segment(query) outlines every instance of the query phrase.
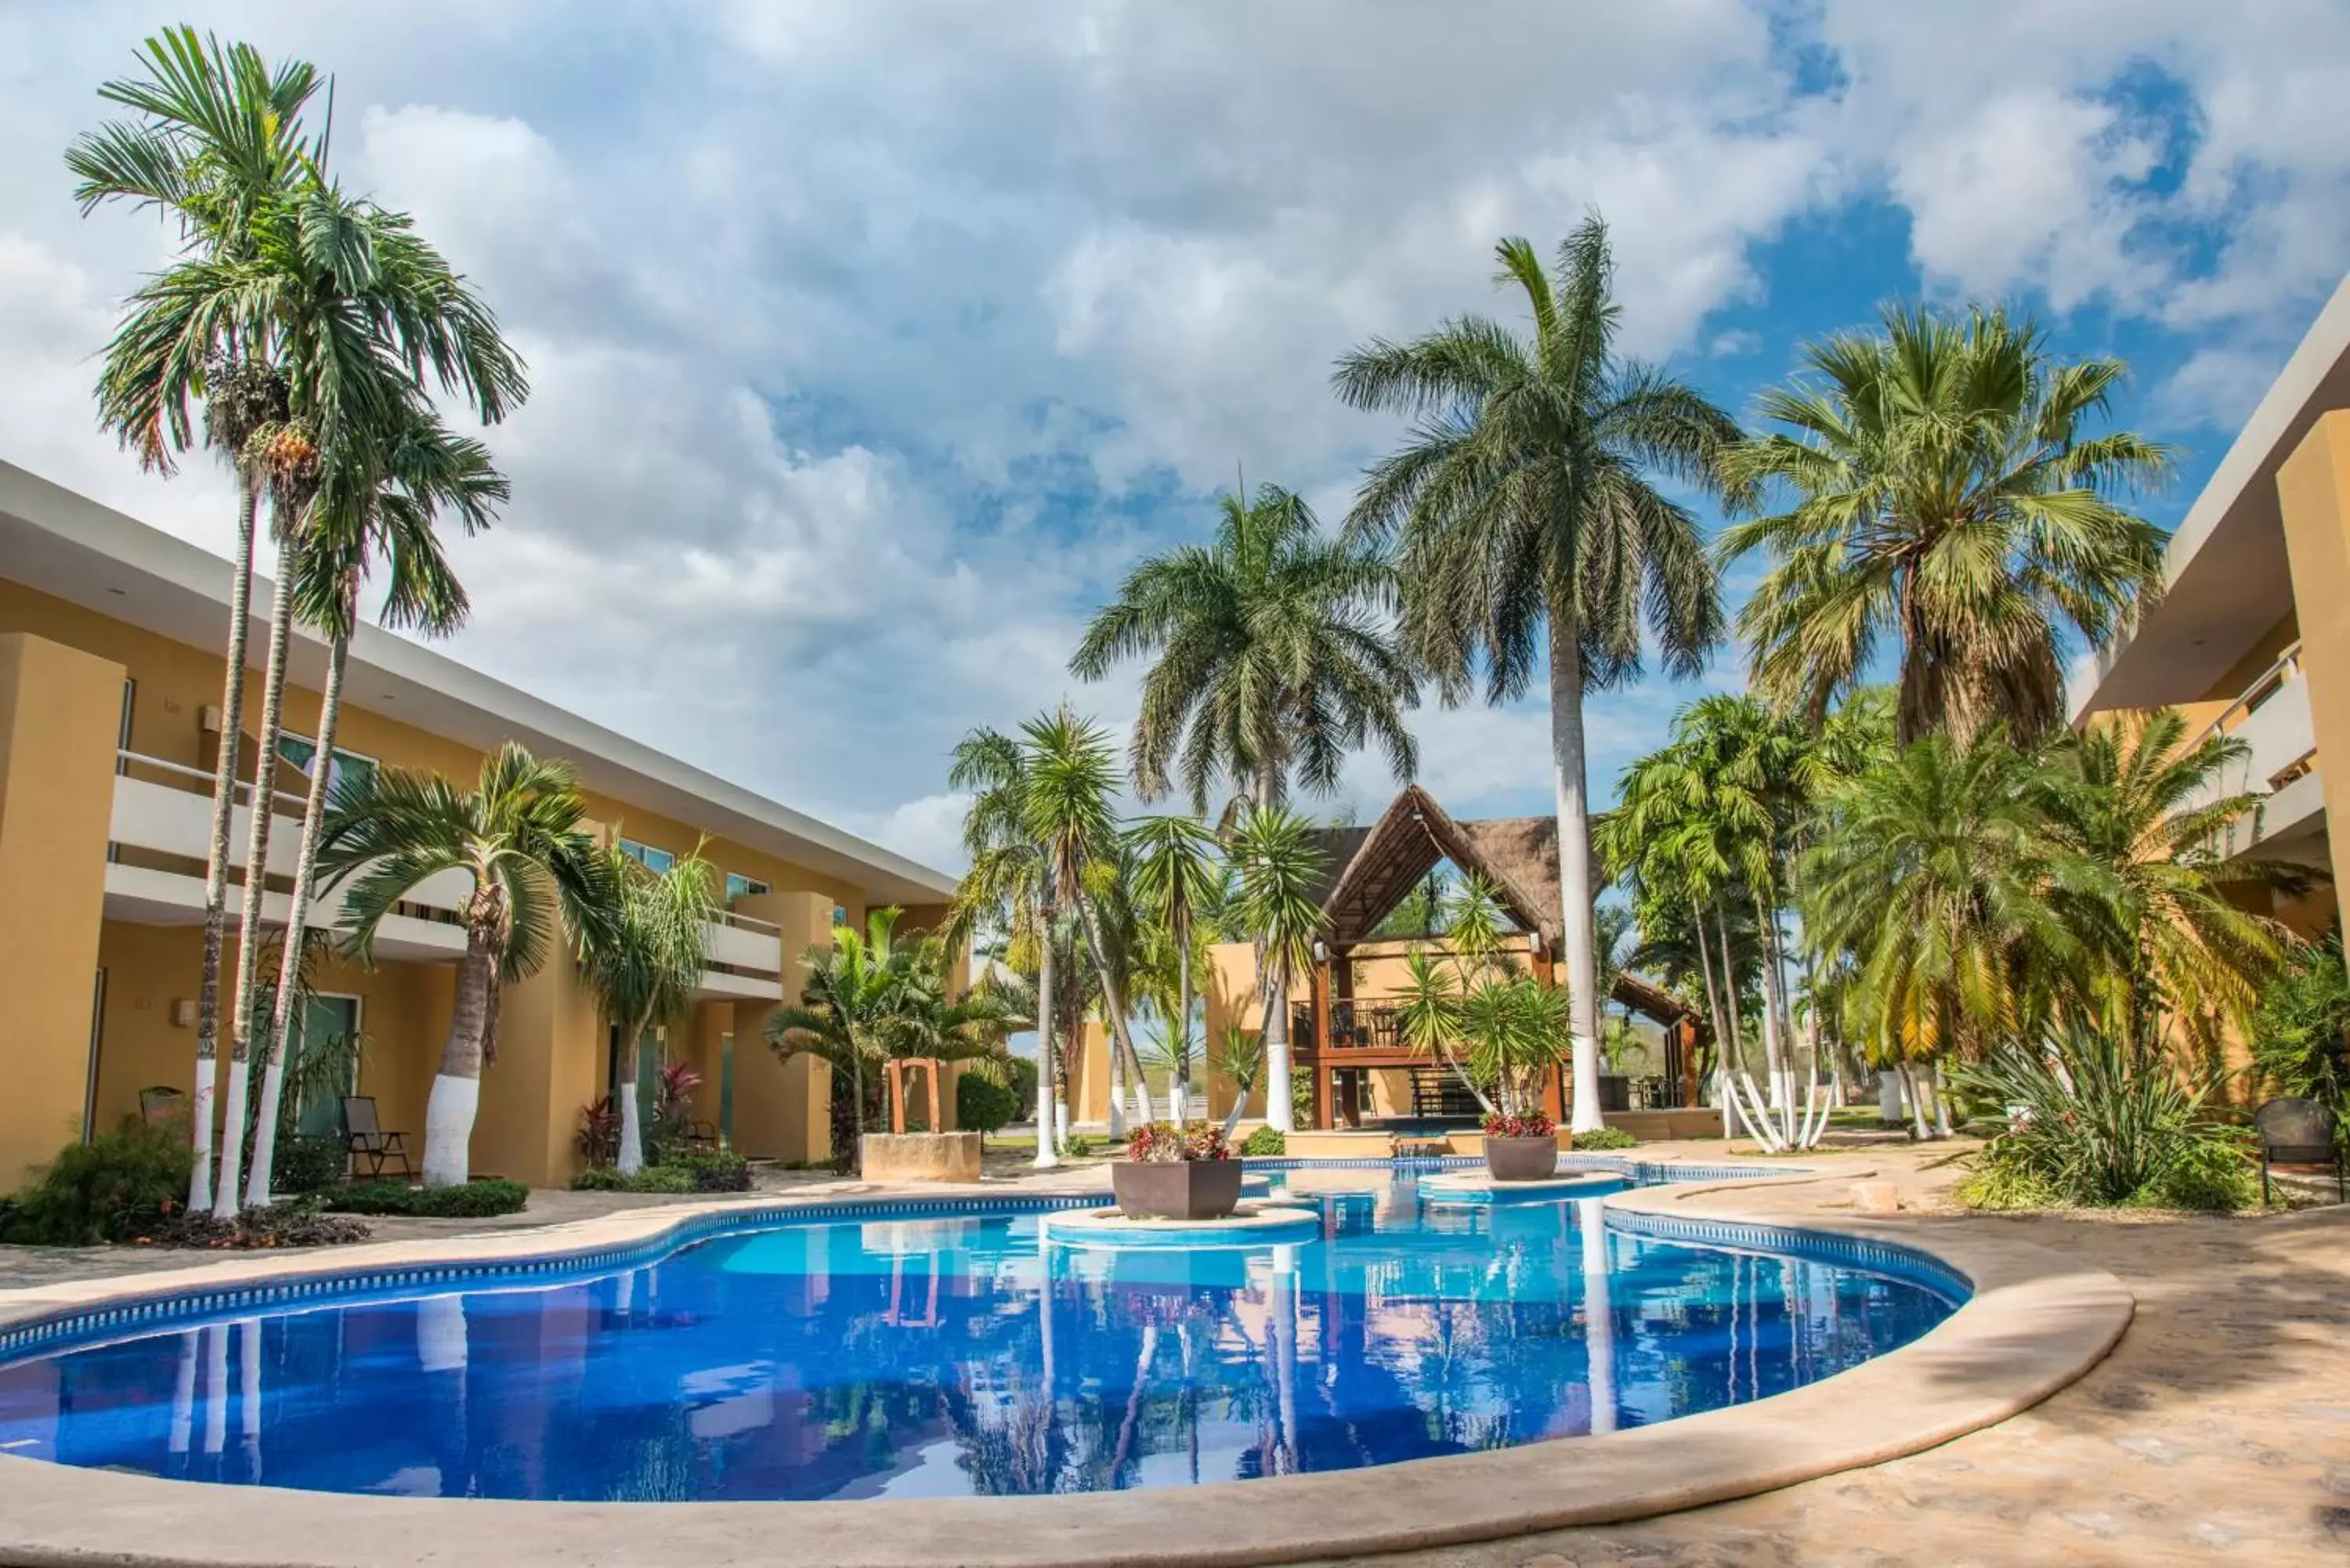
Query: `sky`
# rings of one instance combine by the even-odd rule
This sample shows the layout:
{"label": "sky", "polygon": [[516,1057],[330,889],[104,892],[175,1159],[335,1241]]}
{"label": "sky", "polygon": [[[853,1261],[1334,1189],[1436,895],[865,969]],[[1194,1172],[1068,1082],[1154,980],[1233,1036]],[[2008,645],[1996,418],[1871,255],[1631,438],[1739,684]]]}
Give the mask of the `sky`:
{"label": "sky", "polygon": [[[1396,423],[1344,409],[1327,389],[1334,358],[1371,335],[1412,335],[1459,311],[1508,311],[1491,282],[1495,241],[1523,234],[1546,252],[1587,212],[1611,225],[1626,352],[1666,364],[1737,412],[1792,370],[1805,339],[1869,321],[1884,300],[2007,300],[2038,313],[2060,355],[2120,354],[2133,369],[2116,419],[2180,447],[2178,483],[2144,507],[2174,523],[2350,261],[2350,5],[2341,0],[1973,0],[1964,6],[1742,0],[712,0],[695,5],[458,0],[351,7],[246,0],[0,0],[0,455],[217,551],[233,536],[228,479],[200,455],[170,481],[145,475],[96,428],[89,389],[120,300],[174,239],[151,214],[77,212],[62,151],[107,114],[95,91],[156,27],[183,20],[335,75],[333,165],[348,187],[407,212],[484,294],[532,369],[530,403],[487,436],[515,490],[500,526],[451,548],[477,608],[448,650],[491,673],[929,864],[953,869],[962,803],[944,784],[948,751],[973,725],[1009,726],[1065,697],[1125,735],[1139,671],[1078,683],[1066,661],[1085,620],[1145,555],[1205,535],[1236,473],[1299,490],[1334,524]],[[1422,780],[1457,815],[1533,814],[1549,805],[1545,712],[1531,703],[1418,711]],[[1591,703],[1592,780],[1600,795],[1695,693],[1743,681],[1731,648],[1701,683],[1648,680]],[[1394,784],[1366,757],[1326,810],[1373,814]],[[1733,604],[1758,573],[1740,566],[1724,579]]]}

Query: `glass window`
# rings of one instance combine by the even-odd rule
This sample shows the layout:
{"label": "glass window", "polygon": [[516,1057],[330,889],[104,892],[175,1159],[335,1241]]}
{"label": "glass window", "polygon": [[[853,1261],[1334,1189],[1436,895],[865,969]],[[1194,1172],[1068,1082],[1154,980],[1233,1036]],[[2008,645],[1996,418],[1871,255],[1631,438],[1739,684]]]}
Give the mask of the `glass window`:
{"label": "glass window", "polygon": [[730,901],[742,898],[767,893],[771,890],[769,883],[730,871],[725,877],[725,897]]}
{"label": "glass window", "polygon": [[[329,796],[339,796],[348,787],[371,779],[378,766],[377,760],[337,747],[333,753],[328,780]],[[278,739],[278,753],[281,759],[309,777],[317,748],[314,739],[281,731]]]}
{"label": "glass window", "polygon": [[623,836],[619,843],[623,853],[637,860],[657,874],[666,873],[675,865],[676,857],[673,853]]}

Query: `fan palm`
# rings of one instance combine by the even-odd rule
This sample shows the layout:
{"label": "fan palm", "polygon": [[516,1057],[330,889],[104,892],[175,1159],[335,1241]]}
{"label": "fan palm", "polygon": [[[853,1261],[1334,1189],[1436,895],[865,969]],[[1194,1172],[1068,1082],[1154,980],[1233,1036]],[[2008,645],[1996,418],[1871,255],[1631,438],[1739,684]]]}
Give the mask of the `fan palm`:
{"label": "fan palm", "polygon": [[428,1100],[423,1179],[428,1186],[464,1181],[483,1063],[494,1051],[501,989],[534,974],[558,949],[558,937],[577,948],[602,939],[619,898],[608,864],[582,826],[588,806],[571,763],[537,758],[511,742],[485,760],[472,793],[429,774],[388,767],[350,783],[331,803],[318,863],[329,890],[349,879],[341,911],[346,938],[356,959],[368,964],[380,924],[422,882],[447,870],[466,873],[473,885],[463,912],[467,941],[441,1066]]}
{"label": "fan palm", "polygon": [[1284,806],[1246,805],[1227,833],[1226,852],[1237,877],[1236,901],[1244,927],[1256,935],[1260,951],[1259,971],[1267,1002],[1263,1024],[1269,1124],[1285,1133],[1295,1129],[1289,1090],[1289,1021],[1286,999],[1289,984],[1311,971],[1315,941],[1323,928],[1322,909],[1315,895],[1326,858],[1315,842],[1312,825],[1305,816]]}
{"label": "fan palm", "polygon": [[1461,699],[1482,669],[1488,700],[1498,704],[1523,692],[1547,653],[1563,918],[1563,957],[1574,1005],[1574,1131],[1600,1128],[1591,852],[1582,704],[1586,692],[1636,678],[1642,667],[1642,625],[1653,633],[1670,674],[1694,676],[1723,628],[1716,579],[1692,514],[1655,488],[1650,473],[1709,485],[1719,453],[1739,435],[1731,418],[1686,384],[1615,356],[1612,341],[1617,317],[1606,228],[1596,217],[1578,226],[1562,248],[1555,279],[1523,238],[1501,244],[1499,281],[1521,291],[1533,322],[1531,339],[1486,317],[1461,317],[1408,344],[1377,340],[1342,358],[1333,378],[1341,397],[1357,408],[1393,410],[1415,420],[1405,446],[1370,469],[1349,522],[1357,535],[1397,545],[1405,649],[1436,674],[1449,701]]}
{"label": "fan palm", "polygon": [[[445,636],[462,624],[469,604],[443,555],[432,524],[442,508],[455,514],[469,535],[488,524],[510,490],[480,442],[453,435],[420,410],[408,410],[387,438],[348,440],[337,448],[312,504],[308,546],[301,552],[302,577],[293,591],[296,616],[328,636],[328,654],[287,920],[296,945],[307,922],[327,813],[348,650],[358,622],[358,599],[362,579],[379,556],[387,568],[384,625]],[[260,1052],[264,1066],[259,1126],[245,1195],[247,1205],[265,1204],[269,1197],[276,1108],[282,1096],[287,1040],[293,1024],[292,994],[281,975],[276,1004]]]}
{"label": "fan palm", "polygon": [[602,848],[603,872],[615,894],[608,919],[584,929],[577,947],[580,973],[608,1024],[616,1032],[621,1121],[618,1165],[623,1174],[634,1175],[644,1167],[639,1055],[645,1034],[679,1022],[689,1011],[704,966],[708,924],[721,909],[716,872],[699,849],[657,873],[626,852],[617,840]]}
{"label": "fan palm", "polygon": [[1773,566],[1739,618],[1758,688],[1773,701],[1822,715],[1835,696],[1864,680],[1887,641],[1898,649],[1897,729],[1904,743],[1942,728],[1963,744],[1995,722],[2026,742],[2061,722],[2063,639],[2104,640],[2158,578],[2163,534],[2109,498],[2164,478],[2171,452],[2126,431],[2091,434],[2126,369],[2118,359],[2057,365],[2034,323],[1979,306],[1956,318],[1922,307],[1887,306],[1877,334],[1842,333],[1806,348],[1806,375],[1763,396],[1759,412],[1785,429],[1739,443],[1721,455],[1721,472],[1736,508],[1759,513],[1773,493],[1793,493],[1792,506],[1730,527],[1719,541],[1725,560],[1765,550]]}

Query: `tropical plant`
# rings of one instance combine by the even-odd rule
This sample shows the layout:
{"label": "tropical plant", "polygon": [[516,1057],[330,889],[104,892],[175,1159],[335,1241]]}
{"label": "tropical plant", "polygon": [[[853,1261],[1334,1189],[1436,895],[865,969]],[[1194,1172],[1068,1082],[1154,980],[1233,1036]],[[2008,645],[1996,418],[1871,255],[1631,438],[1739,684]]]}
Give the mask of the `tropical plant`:
{"label": "tropical plant", "polygon": [[2350,1131],[2350,969],[2346,969],[2338,930],[2322,940],[2293,947],[2262,989],[2248,1031],[2253,1064],[2266,1093],[2315,1100],[2334,1109],[2337,1133]]}
{"label": "tropical plant", "polygon": [[[1252,1158],[1277,1158],[1286,1154],[1286,1137],[1279,1129],[1267,1126],[1259,1126],[1238,1146],[1241,1156]],[[1225,1131],[1229,1138],[1231,1128],[1227,1125]]]}
{"label": "tropical plant", "polygon": [[483,1063],[494,1053],[496,1019],[502,988],[534,974],[559,948],[603,940],[619,897],[608,860],[582,826],[588,805],[569,763],[538,758],[512,742],[486,759],[471,793],[431,774],[388,766],[351,782],[332,802],[318,861],[328,889],[348,881],[341,915],[347,941],[357,961],[369,964],[380,923],[425,879],[443,872],[463,872],[473,884],[462,915],[467,939],[442,1059],[428,1101],[422,1178],[428,1187],[464,1182]]}
{"label": "tropical plant", "polygon": [[1599,1099],[1593,876],[1582,705],[1586,693],[1638,677],[1646,622],[1674,676],[1695,676],[1723,629],[1716,581],[1695,517],[1649,482],[1652,473],[1700,486],[1711,484],[1719,454],[1740,434],[1732,420],[1690,386],[1616,356],[1613,268],[1604,223],[1590,218],[1562,245],[1555,278],[1523,238],[1499,245],[1500,282],[1520,290],[1532,320],[1530,338],[1487,317],[1461,317],[1408,344],[1376,340],[1341,358],[1333,381],[1351,406],[1399,411],[1416,421],[1403,448],[1371,467],[1349,521],[1357,536],[1396,545],[1404,650],[1435,674],[1447,701],[1461,701],[1482,672],[1488,701],[1502,703],[1523,692],[1546,655],[1560,862],[1564,967],[1574,1002],[1574,1129],[1604,1126]]}
{"label": "tropical plant", "polygon": [[1285,806],[1246,805],[1226,833],[1226,853],[1237,878],[1236,909],[1243,926],[1253,934],[1257,945],[1268,1123],[1285,1133],[1296,1127],[1296,1093],[1289,1070],[1290,1058],[1288,991],[1293,981],[1309,972],[1324,919],[1315,892],[1326,857],[1315,841],[1311,822]]}
{"label": "tropical plant", "polygon": [[1166,1120],[1139,1124],[1130,1134],[1124,1155],[1128,1160],[1141,1163],[1164,1163],[1229,1159],[1235,1157],[1226,1142],[1226,1133],[1220,1125],[1206,1121],[1180,1124]]}
{"label": "tropical plant", "polygon": [[1402,1043],[1451,1072],[1487,1113],[1495,1110],[1485,1084],[1455,1051],[1463,1035],[1461,978],[1456,967],[1445,964],[1438,955],[1417,946],[1406,954],[1406,975],[1394,992],[1397,1028]]}
{"label": "tropical plant", "polygon": [[325,1207],[335,1212],[430,1218],[483,1218],[521,1211],[528,1203],[529,1189],[521,1182],[486,1177],[448,1184],[416,1186],[398,1180],[375,1180],[350,1183],[328,1196]]}
{"label": "tropical plant", "polygon": [[181,1198],[185,1191],[192,1152],[172,1127],[150,1125],[133,1115],[112,1132],[69,1144],[20,1191],[0,1217],[0,1241],[47,1246],[80,1246],[128,1241],[149,1235],[182,1212]]}
{"label": "tropical plant", "polygon": [[646,1164],[639,1058],[646,1034],[679,1023],[691,1008],[705,960],[708,925],[719,912],[719,877],[699,848],[656,873],[623,848],[615,829],[613,841],[601,848],[602,875],[613,896],[607,918],[582,929],[577,950],[580,976],[617,1040],[620,1127],[615,1163],[624,1175],[633,1175]]}
{"label": "tropical plant", "polygon": [[1233,1097],[1222,1125],[1228,1138],[1244,1116],[1250,1097],[1259,1085],[1263,1076],[1264,1051],[1262,1033],[1249,1033],[1237,1023],[1228,1023],[1216,1053],[1215,1070],[1232,1085]]}
{"label": "tropical plant", "polygon": [[1546,1081],[1567,1053],[1572,1002],[1565,986],[1552,987],[1528,976],[1503,976],[1488,973],[1471,983],[1460,998],[1460,1027],[1467,1050],[1469,1073],[1476,1081],[1492,1086],[1492,1110],[1506,1117],[1523,1117],[1539,1113]]}
{"label": "tropical plant", "polygon": [[1793,504],[1730,527],[1719,541],[1724,560],[1767,551],[1772,567],[1739,618],[1760,692],[1819,718],[1835,696],[1866,679],[1888,642],[1898,663],[1896,725],[1904,744],[1945,728],[1961,746],[1996,723],[2027,742],[2062,723],[2064,640],[2103,641],[2158,579],[2162,532],[2109,498],[2163,480],[2171,452],[2128,431],[2093,432],[2126,369],[2116,358],[2055,363],[2036,324],[1978,306],[1957,317],[1922,306],[1887,306],[1877,333],[1841,333],[1807,348],[1799,379],[1763,396],[1759,413],[1783,429],[1736,444],[1720,457],[1732,507],[1753,514],[1784,493]]}
{"label": "tropical plant", "polygon": [[1177,814],[1143,816],[1126,829],[1129,888],[1139,909],[1159,925],[1174,954],[1177,970],[1174,1006],[1161,1046],[1173,1116],[1181,1121],[1188,1112],[1192,1058],[1193,972],[1200,909],[1216,898],[1221,882],[1217,839],[1199,819]]}
{"label": "tropical plant", "polygon": [[980,1133],[983,1149],[985,1135],[999,1130],[1017,1118],[1022,1108],[1020,1096],[1012,1085],[997,1083],[977,1073],[965,1073],[958,1076],[955,1090],[955,1112],[957,1127]]}

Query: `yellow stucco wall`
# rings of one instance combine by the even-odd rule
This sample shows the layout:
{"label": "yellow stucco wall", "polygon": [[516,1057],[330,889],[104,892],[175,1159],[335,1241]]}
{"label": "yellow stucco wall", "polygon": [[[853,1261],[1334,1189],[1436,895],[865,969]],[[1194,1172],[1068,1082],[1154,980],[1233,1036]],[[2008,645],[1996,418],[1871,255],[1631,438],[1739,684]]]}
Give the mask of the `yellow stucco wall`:
{"label": "yellow stucco wall", "polygon": [[97,992],[115,743],[124,675],[121,666],[83,651],[20,633],[0,636],[0,1059],[5,1059],[5,1093],[0,1093],[0,1182],[12,1189],[82,1132],[89,1075],[92,1002]]}
{"label": "yellow stucco wall", "polygon": [[2277,483],[2292,576],[2328,823],[2342,829],[2328,832],[2336,887],[2350,879],[2350,411],[2339,410],[2323,415],[2280,470]]}

